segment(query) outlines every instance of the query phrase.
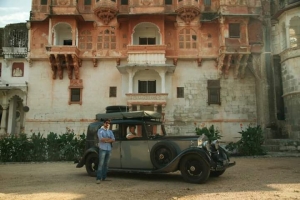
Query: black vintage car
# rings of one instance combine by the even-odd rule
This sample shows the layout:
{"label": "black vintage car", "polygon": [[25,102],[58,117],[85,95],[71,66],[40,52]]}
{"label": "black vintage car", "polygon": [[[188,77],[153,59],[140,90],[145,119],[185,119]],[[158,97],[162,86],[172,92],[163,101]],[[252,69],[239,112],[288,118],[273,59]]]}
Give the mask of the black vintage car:
{"label": "black vintage car", "polygon": [[[111,123],[110,128],[113,132],[116,140],[113,144],[111,158],[109,165],[109,171],[146,173],[164,173],[175,172],[179,169],[185,181],[193,183],[205,183],[210,176],[219,176],[223,174],[227,168],[235,165],[235,162],[230,163],[227,152],[219,145],[218,141],[209,142],[205,136],[167,136],[164,125],[161,120],[161,114],[153,111],[146,111],[122,112],[116,112],[108,108],[106,113],[95,115],[98,121],[90,124],[87,132],[86,149],[82,157],[76,167],[79,168],[85,166],[87,173],[91,176],[96,176],[96,172],[98,165],[98,144],[97,131],[103,124],[102,119],[107,118],[111,119]],[[130,125],[135,125],[137,137],[128,140],[126,136]]]}

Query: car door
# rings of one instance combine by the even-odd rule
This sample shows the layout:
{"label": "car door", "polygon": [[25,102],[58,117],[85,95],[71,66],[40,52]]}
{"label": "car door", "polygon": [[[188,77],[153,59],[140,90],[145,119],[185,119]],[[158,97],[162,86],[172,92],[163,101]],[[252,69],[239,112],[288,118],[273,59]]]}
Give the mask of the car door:
{"label": "car door", "polygon": [[115,142],[112,144],[112,148],[110,160],[109,165],[110,168],[120,168],[121,166],[121,159],[120,161],[121,155],[121,151],[120,153],[121,145],[121,136],[120,125],[118,124],[112,124],[111,123],[110,128],[114,134],[115,138]]}
{"label": "car door", "polygon": [[[142,136],[136,138],[130,139],[126,139],[126,137],[123,138],[121,142],[121,165],[123,169],[152,169],[153,167],[152,163],[151,162],[149,150],[148,145],[148,140],[145,133],[145,129],[143,125],[141,123],[140,125],[136,125],[137,134]],[[128,126],[130,125],[124,125],[124,130],[128,131]]]}

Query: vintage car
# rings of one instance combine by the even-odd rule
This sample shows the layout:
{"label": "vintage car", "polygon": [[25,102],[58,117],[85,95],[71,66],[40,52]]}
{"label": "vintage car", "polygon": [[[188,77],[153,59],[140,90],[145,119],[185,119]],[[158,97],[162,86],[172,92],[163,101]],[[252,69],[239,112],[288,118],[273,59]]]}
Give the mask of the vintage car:
{"label": "vintage car", "polygon": [[[112,106],[107,108],[106,113],[96,115],[97,122],[92,123],[88,126],[85,151],[82,157],[79,161],[76,167],[79,168],[85,166],[87,173],[91,176],[96,176],[98,164],[98,150],[99,152],[97,131],[103,124],[102,119],[111,119],[111,123],[110,128],[113,132],[115,137],[115,141],[112,145],[112,152],[109,167],[109,171],[137,173],[166,173],[173,172],[180,170],[182,176],[185,181],[192,183],[204,183],[208,180],[209,176],[219,176],[223,174],[227,168],[235,165],[235,162],[230,162],[227,152],[219,145],[218,141],[209,142],[205,136],[197,136],[196,134],[192,136],[167,136],[164,125],[161,121],[162,117],[160,113],[151,111],[140,111],[124,112],[124,106],[120,113]],[[139,137],[128,139],[126,137],[130,125],[136,126],[136,132]]]}

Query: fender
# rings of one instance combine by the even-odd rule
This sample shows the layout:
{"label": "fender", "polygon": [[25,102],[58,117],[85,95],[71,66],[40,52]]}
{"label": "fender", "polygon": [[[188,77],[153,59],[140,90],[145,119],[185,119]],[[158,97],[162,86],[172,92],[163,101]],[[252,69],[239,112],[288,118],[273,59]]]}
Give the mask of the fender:
{"label": "fender", "polygon": [[97,147],[92,147],[88,149],[80,160],[78,164],[77,163],[76,168],[80,168],[84,166],[86,161],[86,157],[91,153],[96,153],[98,156],[99,148]]}
{"label": "fender", "polygon": [[153,173],[160,173],[173,172],[177,170],[178,170],[178,166],[181,159],[183,157],[187,155],[196,154],[200,156],[210,164],[211,163],[211,159],[207,152],[201,148],[196,147],[192,147],[183,151],[178,155],[166,166],[157,170],[153,171]]}

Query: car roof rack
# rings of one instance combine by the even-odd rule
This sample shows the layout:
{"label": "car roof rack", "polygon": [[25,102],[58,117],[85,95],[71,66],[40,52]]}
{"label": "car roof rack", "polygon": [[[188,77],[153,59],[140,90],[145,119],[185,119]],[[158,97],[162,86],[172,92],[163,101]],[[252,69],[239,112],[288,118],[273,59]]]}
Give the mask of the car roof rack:
{"label": "car roof rack", "polygon": [[112,119],[110,120],[117,119],[157,119],[155,120],[163,118],[162,117],[161,113],[160,113],[153,111],[133,111],[129,112],[120,112],[106,113],[102,113],[96,114],[96,120],[103,121],[103,119]]}

